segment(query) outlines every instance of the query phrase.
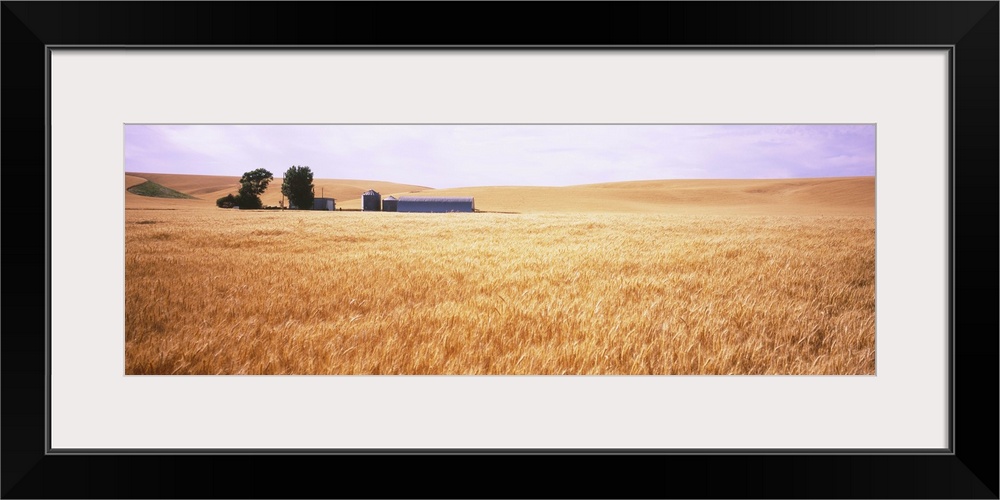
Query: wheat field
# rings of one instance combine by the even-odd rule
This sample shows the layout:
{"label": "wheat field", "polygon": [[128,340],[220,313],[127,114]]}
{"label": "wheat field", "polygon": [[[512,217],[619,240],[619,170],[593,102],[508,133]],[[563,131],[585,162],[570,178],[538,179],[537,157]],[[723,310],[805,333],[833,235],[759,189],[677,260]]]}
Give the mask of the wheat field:
{"label": "wheat field", "polygon": [[[161,205],[127,193],[125,217],[125,370],[127,374],[383,374],[534,375],[875,374],[875,225],[872,178],[845,192],[787,183],[762,203],[729,196],[714,199],[703,187],[701,203],[660,195],[671,211],[636,195],[616,210],[446,214],[223,210],[204,200],[157,200]],[[747,197],[762,193],[761,186],[740,185]],[[477,209],[506,208],[485,203],[477,198]],[[794,196],[805,188],[804,200],[821,200],[811,205]]]}

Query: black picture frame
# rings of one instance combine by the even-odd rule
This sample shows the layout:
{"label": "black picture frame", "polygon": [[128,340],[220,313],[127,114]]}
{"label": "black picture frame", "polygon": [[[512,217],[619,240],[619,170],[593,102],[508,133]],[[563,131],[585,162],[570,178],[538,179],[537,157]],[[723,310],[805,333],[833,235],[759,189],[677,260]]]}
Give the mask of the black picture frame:
{"label": "black picture frame", "polygon": [[[6,262],[32,274],[5,293],[2,344],[2,494],[4,498],[183,498],[424,497],[789,498],[998,498],[997,314],[994,309],[973,304],[993,304],[997,294],[998,118],[998,40],[999,2],[729,2],[505,3],[167,2],[3,2],[2,7],[2,159],[7,240],[2,249]],[[56,455],[48,453],[46,433],[49,253],[48,210],[41,206],[48,179],[47,46],[84,47],[126,46],[429,46],[475,48],[503,46],[552,47],[768,47],[951,47],[952,93],[951,237],[951,446],[948,453],[734,453],[639,454],[621,453],[494,453],[330,454],[144,453]],[[554,465],[567,465],[573,476],[561,475]]]}

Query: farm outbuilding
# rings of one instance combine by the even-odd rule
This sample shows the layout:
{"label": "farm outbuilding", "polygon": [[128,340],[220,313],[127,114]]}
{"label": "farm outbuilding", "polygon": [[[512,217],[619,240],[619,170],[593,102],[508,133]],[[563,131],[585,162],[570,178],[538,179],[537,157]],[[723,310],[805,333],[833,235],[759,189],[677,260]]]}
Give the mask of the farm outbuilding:
{"label": "farm outbuilding", "polygon": [[473,197],[411,197],[405,196],[399,198],[397,204],[397,212],[431,212],[435,213],[456,212],[472,212],[475,210]]}
{"label": "farm outbuilding", "polygon": [[393,212],[397,211],[397,199],[390,195],[382,200],[382,211]]}
{"label": "farm outbuilding", "polygon": [[371,189],[362,194],[362,205],[364,211],[381,211],[381,197],[379,193]]}
{"label": "farm outbuilding", "polygon": [[328,198],[318,197],[314,198],[312,210],[324,210],[331,211],[335,210],[335,198]]}

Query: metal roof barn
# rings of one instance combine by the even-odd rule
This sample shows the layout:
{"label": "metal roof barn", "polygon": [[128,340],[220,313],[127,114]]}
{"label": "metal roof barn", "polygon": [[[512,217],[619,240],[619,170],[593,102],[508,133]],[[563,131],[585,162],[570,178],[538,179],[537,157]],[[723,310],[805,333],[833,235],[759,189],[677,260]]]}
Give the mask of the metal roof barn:
{"label": "metal roof barn", "polygon": [[390,195],[382,200],[382,211],[393,212],[397,211],[397,202],[398,200],[394,197]]}
{"label": "metal roof barn", "polygon": [[328,198],[318,197],[314,198],[312,210],[324,210],[331,211],[335,210],[335,198]]}
{"label": "metal roof barn", "polygon": [[413,197],[403,196],[398,199],[397,206],[397,211],[402,212],[429,212],[434,213],[457,212],[474,212],[474,198],[470,197]]}
{"label": "metal roof barn", "polygon": [[379,193],[371,189],[362,194],[362,205],[364,211],[381,211],[381,197]]}

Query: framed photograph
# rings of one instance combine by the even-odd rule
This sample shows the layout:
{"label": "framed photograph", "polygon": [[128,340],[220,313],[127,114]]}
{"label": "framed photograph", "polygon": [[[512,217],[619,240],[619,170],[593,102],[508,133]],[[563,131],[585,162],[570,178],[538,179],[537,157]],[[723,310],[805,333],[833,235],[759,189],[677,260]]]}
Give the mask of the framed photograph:
{"label": "framed photograph", "polygon": [[[520,3],[487,17],[520,25],[526,38],[411,19],[485,15],[496,5],[450,4],[3,2],[5,163],[9,213],[46,229],[38,240],[9,238],[10,257],[36,259],[44,273],[35,289],[8,297],[9,312],[36,311],[44,322],[8,328],[4,336],[4,497],[300,497],[318,487],[333,496],[878,497],[998,498],[997,443],[996,422],[996,315],[970,304],[997,283],[979,255],[996,258],[998,2],[580,4],[579,14],[599,24],[636,26],[606,40],[581,27],[523,20]],[[337,485],[286,479],[305,465],[356,475],[376,468],[394,480]],[[430,460],[481,485],[475,491],[428,483],[420,465]],[[569,485],[544,472],[562,461],[592,480]],[[714,20],[693,32],[691,19]],[[623,485],[621,473],[643,475]]]}

